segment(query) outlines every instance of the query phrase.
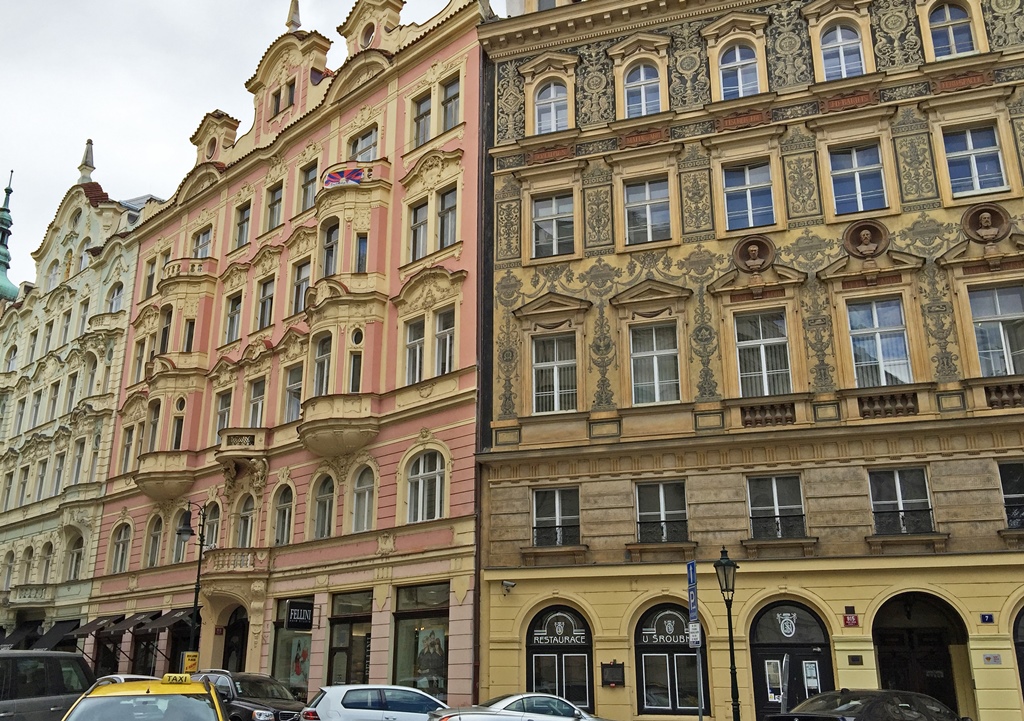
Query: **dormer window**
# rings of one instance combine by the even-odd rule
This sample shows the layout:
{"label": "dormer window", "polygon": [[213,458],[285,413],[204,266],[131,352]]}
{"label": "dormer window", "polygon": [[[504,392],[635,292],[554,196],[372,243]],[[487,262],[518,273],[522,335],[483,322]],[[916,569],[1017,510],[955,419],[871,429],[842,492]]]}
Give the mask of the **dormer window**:
{"label": "dormer window", "polygon": [[360,44],[363,49],[369,48],[373,41],[375,34],[375,25],[370,22],[363,30],[361,35]]}

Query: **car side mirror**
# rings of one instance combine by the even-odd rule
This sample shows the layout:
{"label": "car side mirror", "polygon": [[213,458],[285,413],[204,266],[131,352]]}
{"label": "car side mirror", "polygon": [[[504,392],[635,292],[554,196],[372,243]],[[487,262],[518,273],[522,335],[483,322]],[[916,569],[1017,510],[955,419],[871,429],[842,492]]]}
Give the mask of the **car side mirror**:
{"label": "car side mirror", "polygon": [[578,719],[582,719],[583,718],[583,714],[581,710],[575,708],[574,713],[574,718]]}

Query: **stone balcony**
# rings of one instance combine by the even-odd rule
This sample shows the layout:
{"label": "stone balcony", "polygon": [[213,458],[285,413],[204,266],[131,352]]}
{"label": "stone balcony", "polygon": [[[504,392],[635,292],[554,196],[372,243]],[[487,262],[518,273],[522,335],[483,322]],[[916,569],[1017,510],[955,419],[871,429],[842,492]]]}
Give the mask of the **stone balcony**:
{"label": "stone balcony", "polygon": [[376,437],[380,426],[380,398],[375,394],[339,394],[310,397],[302,405],[302,422],[298,427],[298,434],[304,446],[312,452],[325,457],[343,455],[359,450]]}
{"label": "stone balcony", "polygon": [[180,497],[191,488],[194,481],[194,471],[188,467],[189,454],[182,451],[161,452],[143,453],[139,459],[139,468],[135,475],[136,486],[148,497],[156,501],[168,500]]}
{"label": "stone balcony", "polygon": [[13,587],[10,592],[9,599],[10,605],[15,606],[36,605],[47,604],[53,602],[55,595],[55,586],[52,584],[22,584]]}
{"label": "stone balcony", "polygon": [[205,575],[259,573],[268,573],[270,554],[267,549],[245,548],[213,548],[204,553]]}
{"label": "stone balcony", "polygon": [[175,292],[176,287],[184,284],[193,288],[205,289],[212,292],[215,288],[218,271],[218,259],[211,257],[206,258],[183,258],[170,261],[164,266],[161,279],[156,286],[160,294],[169,294]]}
{"label": "stone balcony", "polygon": [[220,433],[220,444],[215,453],[215,457],[218,463],[232,462],[239,460],[247,460],[255,456],[263,455],[267,450],[270,431],[264,428],[224,428]]}

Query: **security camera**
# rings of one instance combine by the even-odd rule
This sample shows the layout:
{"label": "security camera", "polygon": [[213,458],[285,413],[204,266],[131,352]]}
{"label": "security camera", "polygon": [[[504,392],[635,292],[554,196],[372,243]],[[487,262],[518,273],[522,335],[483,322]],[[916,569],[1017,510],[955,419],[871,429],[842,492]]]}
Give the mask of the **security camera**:
{"label": "security camera", "polygon": [[506,593],[516,586],[516,582],[512,581],[505,580],[500,583]]}

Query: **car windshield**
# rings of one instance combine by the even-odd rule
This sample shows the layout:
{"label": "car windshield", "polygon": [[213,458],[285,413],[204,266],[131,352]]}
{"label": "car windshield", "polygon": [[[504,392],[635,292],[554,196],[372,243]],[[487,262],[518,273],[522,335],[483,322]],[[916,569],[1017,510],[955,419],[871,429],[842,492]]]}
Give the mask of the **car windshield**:
{"label": "car windshield", "polygon": [[824,711],[841,712],[846,716],[856,718],[863,710],[866,704],[871,701],[871,697],[861,697],[843,693],[825,693],[813,697],[794,707],[793,712],[820,712]]}
{"label": "car windshield", "polygon": [[206,695],[185,695],[154,694],[134,696],[96,696],[84,698],[67,717],[66,721],[106,721],[110,719],[132,719],[132,721],[218,721],[217,714],[210,697]]}
{"label": "car windshield", "polygon": [[288,689],[279,681],[273,678],[266,677],[244,676],[235,678],[235,687],[238,695],[248,698],[274,700],[286,700],[293,701],[294,697]]}
{"label": "car windshield", "polygon": [[488,707],[494,706],[507,699],[513,696],[513,694],[505,694],[493,698],[481,703],[480,705]]}

